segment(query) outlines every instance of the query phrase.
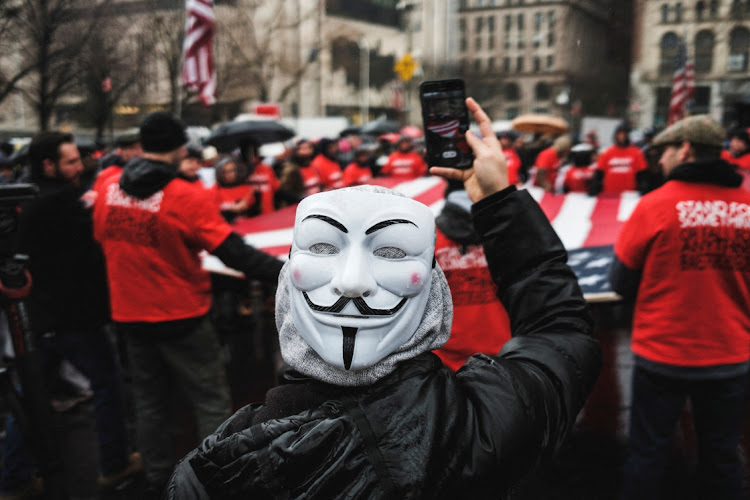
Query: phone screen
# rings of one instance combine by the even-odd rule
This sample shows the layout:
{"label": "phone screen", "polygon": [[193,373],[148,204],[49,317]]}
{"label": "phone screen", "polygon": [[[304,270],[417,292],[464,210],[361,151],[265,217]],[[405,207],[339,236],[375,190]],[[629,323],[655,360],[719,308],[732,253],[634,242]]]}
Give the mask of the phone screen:
{"label": "phone screen", "polygon": [[465,89],[463,80],[453,79],[454,80],[425,81],[420,86],[420,98],[422,106],[423,123],[427,153],[427,163],[431,166],[440,166],[465,169],[470,168],[473,162],[473,154],[465,138],[465,133],[469,128],[470,124],[468,111],[465,105]]}

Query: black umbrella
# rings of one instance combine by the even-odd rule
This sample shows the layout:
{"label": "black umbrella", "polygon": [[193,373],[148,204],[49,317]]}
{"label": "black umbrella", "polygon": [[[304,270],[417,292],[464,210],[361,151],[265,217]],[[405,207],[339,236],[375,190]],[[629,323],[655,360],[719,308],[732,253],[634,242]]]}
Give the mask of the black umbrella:
{"label": "black umbrella", "polygon": [[360,130],[360,134],[378,136],[388,133],[399,133],[402,127],[397,121],[383,119],[379,119],[367,123],[362,126]]}
{"label": "black umbrella", "polygon": [[295,136],[295,132],[291,129],[277,122],[270,120],[250,120],[246,121],[236,121],[223,123],[213,130],[205,142],[206,145],[210,145],[216,147],[219,152],[230,152],[245,143],[253,143],[260,145],[269,143],[285,141]]}

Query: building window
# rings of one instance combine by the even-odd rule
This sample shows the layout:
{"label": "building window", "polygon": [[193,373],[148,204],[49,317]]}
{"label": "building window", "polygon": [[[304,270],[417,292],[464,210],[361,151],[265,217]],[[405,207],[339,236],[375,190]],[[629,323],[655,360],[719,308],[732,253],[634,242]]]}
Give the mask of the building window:
{"label": "building window", "polygon": [[543,82],[538,82],[535,87],[534,92],[534,97],[536,101],[547,101],[550,99],[551,91],[549,85]]}
{"label": "building window", "polygon": [[731,6],[730,13],[731,11],[731,16],[736,18],[737,17],[741,16],[743,14],[742,3],[744,3],[740,0],[733,0]]}
{"label": "building window", "polygon": [[524,29],[524,17],[523,13],[519,13],[517,16],[517,23],[519,31]]}
{"label": "building window", "polygon": [[541,30],[542,24],[543,15],[541,12],[537,12],[534,16],[534,30],[538,32],[539,31]]}
{"label": "building window", "polygon": [[507,83],[504,87],[503,92],[505,101],[518,101],[520,98],[520,91],[518,85],[515,83]]}
{"label": "building window", "polygon": [[519,49],[523,49],[525,45],[523,33],[519,33],[517,39],[517,48]]}
{"label": "building window", "polygon": [[516,60],[516,72],[522,72],[523,70],[523,57],[518,56]]}
{"label": "building window", "polygon": [[711,19],[714,19],[718,18],[718,0],[711,0],[709,6],[709,14]]}
{"label": "building window", "polygon": [[669,5],[663,4],[661,7],[661,22],[664,23],[668,23],[669,21],[669,15],[670,9]]}
{"label": "building window", "polygon": [[482,17],[478,17],[476,18],[475,19],[475,33],[477,34],[481,34],[483,30],[484,24],[484,18]]}
{"label": "building window", "polygon": [[487,69],[490,70],[494,70],[495,66],[495,59],[491,57],[487,59]]}
{"label": "building window", "polygon": [[477,50],[481,50],[482,46],[482,38],[478,36],[475,39],[475,49]]}
{"label": "building window", "polygon": [[541,44],[543,38],[543,34],[541,33],[535,33],[532,38],[533,46],[535,48],[539,48]]}
{"label": "building window", "polygon": [[549,54],[546,58],[546,68],[549,70],[553,68],[554,66],[554,56],[550,55]]}
{"label": "building window", "polygon": [[555,42],[555,35],[554,31],[550,31],[547,35],[547,46],[550,47],[554,46]]}
{"label": "building window", "polygon": [[662,36],[660,44],[660,54],[659,75],[668,75],[674,73],[676,61],[679,49],[679,38],[675,33],[669,32]]}
{"label": "building window", "polygon": [[487,18],[487,24],[488,30],[491,34],[495,32],[495,20],[496,20],[494,16],[491,16]]}
{"label": "building window", "polygon": [[519,116],[520,112],[519,108],[515,107],[509,107],[511,108],[506,108],[505,114],[505,118],[508,120],[512,120],[518,116]]}
{"label": "building window", "polygon": [[748,54],[750,47],[750,31],[742,27],[737,27],[731,31],[729,38],[729,48],[728,71],[733,72],[745,72],[748,68]]}
{"label": "building window", "polygon": [[509,73],[511,70],[511,59],[508,57],[504,57],[503,60],[503,70],[505,73]]}
{"label": "building window", "polygon": [[510,33],[506,33],[504,37],[504,48],[506,49],[510,49],[511,47],[511,39],[512,41],[511,35]]}
{"label": "building window", "polygon": [[555,27],[556,23],[555,11],[549,11],[547,16],[548,20],[548,28],[551,30]]}
{"label": "building window", "polygon": [[714,44],[714,34],[708,30],[703,30],[696,35],[695,42],[695,65],[694,65],[696,73],[711,73]]}
{"label": "building window", "polygon": [[490,35],[488,39],[488,49],[492,50],[493,49],[495,48],[495,39],[494,35]]}
{"label": "building window", "polygon": [[705,13],[705,3],[702,1],[700,1],[696,3],[695,12],[696,10],[696,20],[698,21],[702,21],[704,17]]}
{"label": "building window", "polygon": [[459,51],[464,52],[468,49],[468,45],[466,35],[466,20],[462,17],[459,21]]}
{"label": "building window", "polygon": [[482,70],[481,59],[476,58],[474,61],[474,70],[477,74],[478,73]]}
{"label": "building window", "polygon": [[505,26],[505,30],[508,31],[511,29],[512,25],[512,16],[508,15],[506,15],[504,19],[505,19],[505,23],[504,21]]}
{"label": "building window", "polygon": [[674,21],[678,23],[683,21],[682,20],[683,12],[683,7],[681,3],[677,3],[675,6],[675,12],[674,17],[675,17]]}
{"label": "building window", "polygon": [[535,72],[539,72],[541,69],[541,61],[540,57],[536,56],[533,59],[533,71]]}

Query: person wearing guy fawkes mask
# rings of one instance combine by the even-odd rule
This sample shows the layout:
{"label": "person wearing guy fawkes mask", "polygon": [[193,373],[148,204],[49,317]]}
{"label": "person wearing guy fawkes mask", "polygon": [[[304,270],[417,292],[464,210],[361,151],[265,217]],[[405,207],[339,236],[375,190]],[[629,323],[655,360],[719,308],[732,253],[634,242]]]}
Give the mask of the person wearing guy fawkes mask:
{"label": "person wearing guy fawkes mask", "polygon": [[574,275],[565,262],[567,254],[540,208],[527,192],[508,185],[505,160],[486,114],[472,98],[465,102],[479,126],[483,139],[468,131],[466,137],[476,156],[472,169],[461,171],[433,166],[431,173],[463,182],[472,205],[473,222],[485,251],[492,278],[509,312],[514,336],[497,355],[474,355],[457,374],[445,367],[431,351],[447,342],[452,318],[451,296],[443,273],[434,260],[435,224],[430,208],[383,187],[361,186],[313,195],[299,203],[290,255],[279,278],[276,317],[282,355],[292,370],[285,374],[285,384],[268,391],[265,404],[246,405],[179,463],[169,483],[166,498],[500,498],[541,460],[548,458],[562,445],[597,376],[601,361],[599,346],[591,337],[592,321]]}

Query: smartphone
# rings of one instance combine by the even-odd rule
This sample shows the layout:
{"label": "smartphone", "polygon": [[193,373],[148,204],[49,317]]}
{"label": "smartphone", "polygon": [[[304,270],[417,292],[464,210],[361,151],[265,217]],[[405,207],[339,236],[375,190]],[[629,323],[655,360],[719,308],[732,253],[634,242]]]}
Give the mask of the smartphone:
{"label": "smartphone", "polygon": [[466,140],[465,135],[470,126],[470,116],[465,104],[465,85],[462,79],[448,79],[422,82],[419,88],[428,165],[465,169],[471,168],[473,161],[473,153]]}

